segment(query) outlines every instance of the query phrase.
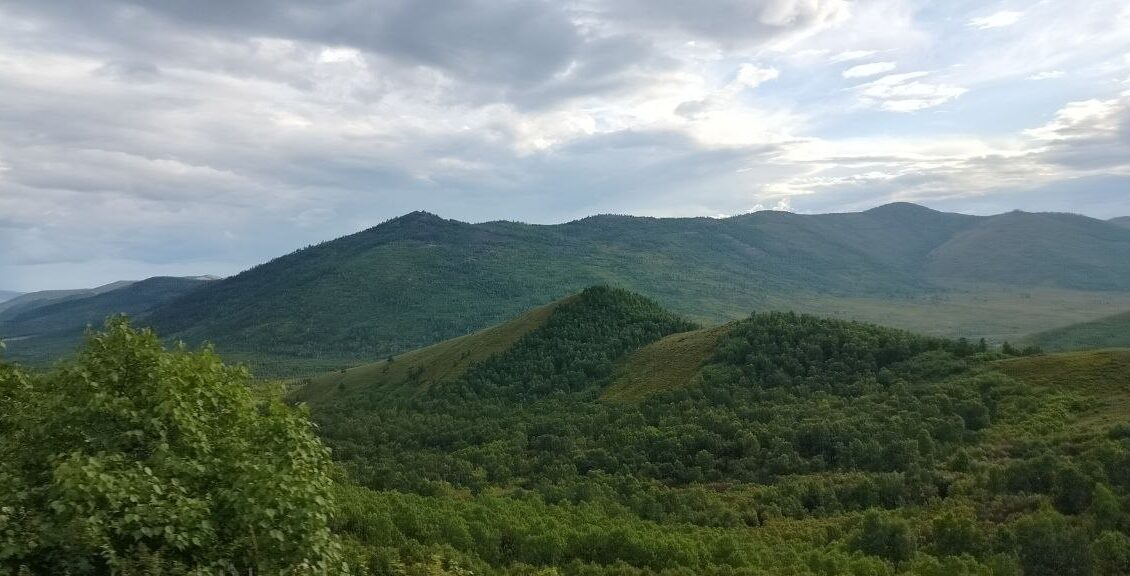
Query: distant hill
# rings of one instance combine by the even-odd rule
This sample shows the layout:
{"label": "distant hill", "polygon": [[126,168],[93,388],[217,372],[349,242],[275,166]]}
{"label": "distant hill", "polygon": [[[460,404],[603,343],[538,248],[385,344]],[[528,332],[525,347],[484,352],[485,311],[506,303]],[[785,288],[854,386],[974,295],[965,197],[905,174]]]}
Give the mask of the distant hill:
{"label": "distant hill", "polygon": [[1073,350],[1124,347],[1130,348],[1130,312],[1124,312],[1088,322],[1079,323],[1064,327],[1042,332],[1029,337],[1027,341],[1047,350]]}
{"label": "distant hill", "polygon": [[0,303],[2,303],[17,297],[23,295],[23,293],[19,292],[0,290]]}
{"label": "distant hill", "polygon": [[[640,291],[676,312],[705,323],[724,322],[757,309],[794,309],[875,321],[951,335],[1015,337],[1057,324],[1095,318],[1102,314],[1080,292],[1101,292],[1130,306],[1130,229],[1077,215],[1014,213],[985,217],[944,213],[902,202],[859,213],[804,215],[781,212],[760,212],[723,219],[596,216],[558,225],[533,225],[510,222],[462,223],[419,211],[366,230],[288,254],[160,306],[149,318],[163,333],[193,341],[212,340],[227,354],[248,358],[348,364],[394,354],[479,329],[593,284],[610,284]],[[1019,318],[1008,302],[1023,298],[1031,314]],[[1060,291],[1045,299],[1042,291]]]}
{"label": "distant hill", "polygon": [[[84,291],[68,291],[60,296],[58,291],[54,291],[52,297],[42,296],[0,311],[0,334],[7,346],[5,357],[27,361],[41,361],[53,359],[70,352],[79,342],[85,328],[89,325],[99,326],[108,315],[125,314],[143,319],[153,308],[201,287],[209,281],[195,278],[155,277],[136,282],[124,282]],[[24,296],[42,295],[44,293],[33,293]]]}
{"label": "distant hill", "polygon": [[1130,285],[1130,244],[1127,240],[1127,229],[1087,217],[1069,214],[1041,213],[1032,214],[1017,211],[981,220],[971,227],[962,231],[931,252],[927,271],[931,278],[1028,286],[1051,286],[1093,290],[1126,290]]}
{"label": "distant hill", "polygon": [[1130,227],[1130,216],[1124,216],[1126,217],[1121,217],[1110,219],[1108,222],[1121,226],[1126,227]]}
{"label": "distant hill", "polygon": [[44,305],[67,299],[78,298],[95,295],[125,287],[132,283],[131,281],[119,281],[89,289],[49,290],[20,294],[13,298],[0,302],[0,315],[8,311],[18,309],[22,313]]}

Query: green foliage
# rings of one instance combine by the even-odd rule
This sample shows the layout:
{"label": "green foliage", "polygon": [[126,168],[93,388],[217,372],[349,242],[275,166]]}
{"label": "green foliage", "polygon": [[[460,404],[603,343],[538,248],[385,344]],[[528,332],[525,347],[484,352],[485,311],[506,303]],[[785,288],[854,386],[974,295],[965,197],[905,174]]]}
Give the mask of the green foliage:
{"label": "green foliage", "polygon": [[144,574],[228,571],[336,573],[349,569],[381,575],[479,574],[484,575],[941,575],[1123,574],[1128,566],[1126,506],[1130,493],[1129,352],[1011,356],[985,342],[948,341],[875,326],[785,313],[763,313],[717,328],[699,329],[637,294],[600,286],[491,330],[309,381],[290,398],[308,401],[319,432],[352,481],[330,484],[328,454],[301,413],[282,405],[273,391],[250,389],[245,371],[222,365],[211,351],[164,351],[153,335],[113,320],[76,360],[44,376],[0,364],[0,461],[0,527],[0,571]]}
{"label": "green foliage", "polygon": [[906,521],[898,519],[885,518],[883,514],[875,510],[870,510],[864,515],[860,533],[855,542],[856,548],[867,554],[880,557],[897,562],[904,562],[909,560],[913,557],[916,545],[910,525]]}
{"label": "green foliage", "polygon": [[959,556],[964,555],[979,556],[985,548],[983,532],[977,524],[977,520],[973,508],[961,506],[946,511],[932,520],[929,538],[930,545],[938,556]]}
{"label": "green foliage", "polygon": [[1016,523],[1015,530],[1019,553],[1025,576],[1085,576],[1092,573],[1090,544],[1084,532],[1079,528],[1072,525],[1068,519],[1054,512],[1042,511],[1022,518]]}
{"label": "green foliage", "polygon": [[150,573],[191,571],[195,573],[244,572],[324,573],[341,569],[339,545],[329,530],[331,503],[328,453],[303,415],[284,406],[275,394],[253,394],[245,369],[225,365],[210,351],[164,350],[153,332],[133,330],[123,318],[108,320],[104,332],[89,334],[85,347],[72,362],[48,374],[30,376],[11,366],[0,366],[0,461],[5,462],[0,478],[0,567],[30,567],[35,573]]}
{"label": "green foliage", "polygon": [[[368,488],[352,488],[341,494],[346,510],[338,526],[374,573],[393,573],[440,558],[481,574],[527,574],[552,567],[562,574],[993,574],[1050,573],[1063,568],[1061,556],[1072,557],[1079,574],[1119,560],[1110,536],[1101,560],[1096,545],[1103,530],[1123,530],[1122,503],[1130,489],[1130,433],[1109,426],[1102,415],[1121,406],[1120,358],[1077,362],[1076,356],[1007,357],[986,344],[926,338],[896,330],[793,314],[767,313],[711,330],[694,330],[643,298],[600,287],[557,305],[550,316],[505,349],[423,387],[406,379],[394,390],[375,373],[370,387],[362,377],[306,395],[321,431],[351,475]],[[462,356],[454,342],[444,358]],[[1060,540],[1043,538],[1048,530],[1060,530]]]}
{"label": "green foliage", "polygon": [[1100,576],[1112,576],[1130,574],[1130,539],[1125,534],[1113,531],[1105,531],[1094,541],[1093,552],[1095,564],[1095,575]]}

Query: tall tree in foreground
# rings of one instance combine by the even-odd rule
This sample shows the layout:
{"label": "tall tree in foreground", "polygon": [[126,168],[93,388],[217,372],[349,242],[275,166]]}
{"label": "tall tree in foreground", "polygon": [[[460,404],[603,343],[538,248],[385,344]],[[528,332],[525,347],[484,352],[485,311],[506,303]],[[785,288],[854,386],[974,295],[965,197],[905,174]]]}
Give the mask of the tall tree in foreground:
{"label": "tall tree in foreground", "polygon": [[248,573],[323,574],[344,572],[339,545],[329,529],[330,496],[329,456],[305,415],[288,408],[277,398],[253,393],[246,369],[224,365],[212,351],[165,350],[152,331],[132,329],[124,318],[109,319],[103,332],[91,334],[75,361],[46,375],[30,375],[12,366],[0,364],[0,553],[0,572],[27,566],[34,573]]}

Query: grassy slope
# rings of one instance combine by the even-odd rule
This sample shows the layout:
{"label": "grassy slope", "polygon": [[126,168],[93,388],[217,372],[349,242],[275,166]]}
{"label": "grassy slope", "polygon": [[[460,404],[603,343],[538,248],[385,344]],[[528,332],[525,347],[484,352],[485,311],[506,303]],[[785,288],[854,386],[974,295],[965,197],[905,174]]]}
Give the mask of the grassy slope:
{"label": "grassy slope", "polygon": [[712,353],[719,339],[726,334],[730,325],[717,326],[669,335],[628,355],[618,366],[615,379],[602,395],[602,399],[624,401],[637,400],[649,394],[673,389],[687,385]]}
{"label": "grassy slope", "polygon": [[561,302],[556,302],[532,310],[509,321],[477,332],[404,353],[393,358],[321,375],[314,378],[296,394],[296,400],[318,402],[340,392],[361,389],[377,389],[393,397],[404,397],[431,384],[451,380],[461,375],[468,367],[510,347],[521,337],[542,325]]}
{"label": "grassy slope", "polygon": [[763,309],[792,310],[833,318],[870,322],[909,330],[933,336],[949,337],[986,338],[993,343],[1023,341],[1033,333],[1103,318],[1111,309],[1130,309],[1130,293],[1110,292],[1091,292],[1051,288],[1033,288],[1021,289],[990,285],[953,285],[949,291],[901,298],[841,297],[822,295],[796,294],[775,300]]}
{"label": "grassy slope", "polygon": [[1027,385],[1070,395],[1076,409],[1072,419],[1074,426],[1090,427],[1101,426],[1130,421],[1130,349],[1106,350],[1063,353],[1012,359],[999,362],[996,366],[999,370]]}
{"label": "grassy slope", "polygon": [[1031,336],[1025,339],[1048,350],[1088,349],[1122,347],[1130,347],[1130,312],[1107,316],[1094,320],[1046,331]]}

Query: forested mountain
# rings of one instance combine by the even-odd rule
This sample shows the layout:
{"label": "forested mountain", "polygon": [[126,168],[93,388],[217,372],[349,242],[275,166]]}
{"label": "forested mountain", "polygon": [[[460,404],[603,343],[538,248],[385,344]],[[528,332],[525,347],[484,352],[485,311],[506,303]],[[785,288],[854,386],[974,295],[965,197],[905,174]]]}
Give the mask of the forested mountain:
{"label": "forested mountain", "polygon": [[[54,291],[52,296],[45,296],[41,293],[28,294],[18,299],[40,295],[0,311],[0,337],[6,342],[8,358],[30,361],[50,361],[69,354],[80,342],[84,329],[89,325],[100,325],[108,315],[126,314],[143,320],[147,313],[156,307],[204,286],[208,281],[200,278],[154,277],[139,282],[120,282],[91,290],[73,291]],[[68,292],[58,297],[58,292]]]}
{"label": "forested mountain", "polygon": [[[1095,298],[1130,303],[1130,230],[1104,221],[1069,215],[1012,213],[987,218],[944,213],[909,204],[894,204],[859,213],[814,215],[761,212],[723,219],[596,216],[560,225],[532,225],[509,222],[464,223],[419,212],[396,218],[373,228],[286,255],[158,307],[149,320],[164,333],[194,342],[207,339],[239,357],[337,365],[393,354],[472,331],[598,282],[637,290],[696,321],[711,323],[739,318],[756,309],[790,309],[872,320],[944,334],[1007,338],[1101,316]],[[1018,315],[1009,307],[1022,297],[1030,314]]]}
{"label": "forested mountain", "polygon": [[1130,445],[1125,408],[1130,405],[1130,352],[1024,356],[1013,348],[925,337],[893,329],[789,313],[763,313],[715,328],[699,329],[638,295],[617,289],[594,288],[495,328],[349,371],[328,373],[297,388],[292,399],[307,402],[320,433],[358,486],[339,487],[336,528],[377,573],[398,573],[396,566],[425,562],[440,573],[513,574],[1074,574],[1124,574],[1130,567]]}
{"label": "forested mountain", "polygon": [[1130,312],[1123,312],[1088,322],[1080,323],[1035,334],[1027,340],[1043,348],[1050,350],[1095,349],[1121,347],[1130,347]]}

